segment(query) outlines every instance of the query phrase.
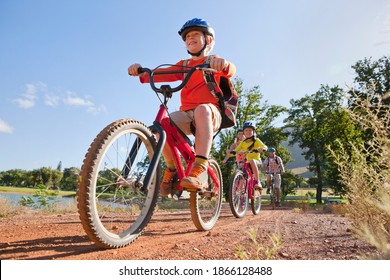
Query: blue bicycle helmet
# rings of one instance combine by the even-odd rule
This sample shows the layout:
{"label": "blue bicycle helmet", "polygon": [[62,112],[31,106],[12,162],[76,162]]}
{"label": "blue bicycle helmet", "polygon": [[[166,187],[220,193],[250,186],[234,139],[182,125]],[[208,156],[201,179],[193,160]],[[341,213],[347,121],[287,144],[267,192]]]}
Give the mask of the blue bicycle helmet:
{"label": "blue bicycle helmet", "polygon": [[251,123],[253,122],[246,121],[248,122],[244,122],[243,126],[243,130],[248,127],[252,128],[255,132],[256,131],[256,127]]}
{"label": "blue bicycle helmet", "polygon": [[215,36],[214,30],[205,20],[198,18],[194,18],[192,19],[187,21],[178,32],[182,38],[184,42],[188,32],[195,30],[202,31],[202,32],[211,36],[214,38]]}
{"label": "blue bicycle helmet", "polygon": [[275,148],[271,147],[268,149],[268,152],[276,152]]}

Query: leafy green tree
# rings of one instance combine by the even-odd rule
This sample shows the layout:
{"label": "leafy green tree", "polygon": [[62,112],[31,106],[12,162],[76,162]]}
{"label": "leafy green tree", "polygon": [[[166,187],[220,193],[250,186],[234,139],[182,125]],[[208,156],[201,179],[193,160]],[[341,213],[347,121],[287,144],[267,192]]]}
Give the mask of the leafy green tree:
{"label": "leafy green tree", "polygon": [[[370,58],[366,58],[357,62],[357,63],[351,67],[355,70],[356,74],[354,87],[349,91],[348,100],[348,109],[352,109],[355,113],[360,115],[364,118],[368,118],[368,112],[362,109],[361,104],[369,103],[372,111],[378,110],[376,116],[381,119],[385,119],[389,113],[390,97],[390,56],[384,56],[376,61],[374,61]],[[373,140],[374,131],[369,126],[362,126],[361,121],[357,123],[362,133],[362,138],[368,147]],[[369,153],[367,161],[370,162],[380,155],[370,154]]]}
{"label": "leafy green tree", "polygon": [[378,101],[378,95],[383,105],[390,105],[390,98],[383,98],[386,94],[390,94],[390,56],[384,56],[378,60],[374,62],[371,57],[359,61],[354,65],[352,67],[355,71],[357,75],[354,80],[356,84],[353,90],[355,94],[351,94],[351,99],[350,106],[356,107],[360,102],[356,102],[354,106],[354,101],[359,98],[363,100],[368,99],[371,104],[376,104]]}
{"label": "leafy green tree", "polygon": [[9,170],[1,172],[1,184],[7,186],[11,186],[20,187],[27,186],[26,177],[26,175],[27,171],[20,169],[11,169],[13,170]]}
{"label": "leafy green tree", "polygon": [[326,85],[322,85],[318,91],[312,95],[307,95],[298,100],[290,100],[291,107],[289,111],[289,115],[285,121],[288,127],[292,128],[290,144],[298,143],[299,147],[302,148],[305,159],[309,161],[309,168],[316,176],[310,180],[315,184],[317,189],[316,196],[317,203],[322,203],[322,191],[325,186],[329,186],[330,181],[336,183],[338,179],[336,168],[331,172],[329,168],[332,164],[327,146],[330,146],[336,149],[336,145],[334,139],[338,138],[340,135],[345,134],[344,140],[352,138],[348,130],[353,130],[353,126],[341,108],[343,92],[338,86],[330,87]]}
{"label": "leafy green tree", "polygon": [[80,169],[75,167],[71,167],[69,168],[65,168],[63,172],[63,176],[60,182],[60,188],[61,190],[72,191],[77,191],[78,183],[78,176],[80,172]]}

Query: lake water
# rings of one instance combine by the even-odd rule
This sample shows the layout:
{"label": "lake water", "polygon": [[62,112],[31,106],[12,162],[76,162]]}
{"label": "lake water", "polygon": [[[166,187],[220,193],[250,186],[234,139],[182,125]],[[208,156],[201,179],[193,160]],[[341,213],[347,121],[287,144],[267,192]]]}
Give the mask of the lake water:
{"label": "lake water", "polygon": [[[38,199],[35,197],[33,197],[33,195],[28,194],[24,194],[6,193],[0,192],[0,197],[4,197],[9,201],[12,203],[17,205],[24,195],[26,197],[32,197],[35,201]],[[56,199],[53,201],[59,202],[65,205],[69,203],[71,203],[75,202],[76,199],[72,197],[65,197],[57,196],[59,197],[51,196],[47,196]]]}

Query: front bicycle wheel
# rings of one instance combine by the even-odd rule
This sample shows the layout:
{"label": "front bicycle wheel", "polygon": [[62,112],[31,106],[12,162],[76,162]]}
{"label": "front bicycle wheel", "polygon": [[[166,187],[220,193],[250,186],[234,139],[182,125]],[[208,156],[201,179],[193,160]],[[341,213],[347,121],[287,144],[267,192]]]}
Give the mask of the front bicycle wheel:
{"label": "front bicycle wheel", "polygon": [[251,206],[252,212],[254,215],[258,215],[260,213],[262,200],[261,191],[262,190],[254,190],[254,192],[251,201]]}
{"label": "front bicycle wheel", "polygon": [[78,211],[84,229],[89,239],[102,248],[114,248],[123,247],[134,241],[142,232],[150,220],[157,202],[159,180],[161,172],[160,164],[156,164],[156,170],[151,165],[151,161],[156,149],[156,141],[150,129],[140,122],[130,119],[122,119],[111,124],[101,131],[92,143],[85,157],[79,178],[78,193]]}
{"label": "front bicycle wheel", "polygon": [[212,168],[217,178],[219,184],[219,188],[217,188],[217,183],[212,180],[209,175],[209,183],[207,188],[202,192],[190,192],[190,207],[192,219],[197,229],[204,231],[212,229],[216,223],[219,217],[221,209],[222,203],[223,190],[222,183],[222,174],[218,163],[214,160],[210,158],[209,163],[210,167]]}
{"label": "front bicycle wheel", "polygon": [[271,205],[273,210],[275,209],[276,205],[276,192],[274,183],[272,183],[271,190]]}
{"label": "front bicycle wheel", "polygon": [[244,217],[247,212],[248,208],[248,194],[246,186],[247,181],[243,174],[240,170],[236,170],[233,174],[229,187],[229,203],[231,210],[233,214],[236,218],[240,218]]}

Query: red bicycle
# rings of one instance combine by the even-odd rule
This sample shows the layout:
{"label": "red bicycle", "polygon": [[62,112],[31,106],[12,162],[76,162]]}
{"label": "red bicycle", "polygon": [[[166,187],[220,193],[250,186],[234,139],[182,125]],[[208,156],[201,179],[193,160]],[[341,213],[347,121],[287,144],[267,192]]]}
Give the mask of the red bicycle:
{"label": "red bicycle", "polygon": [[[255,190],[254,187],[256,183],[254,176],[249,163],[246,159],[245,155],[248,153],[258,153],[258,151],[239,151],[239,153],[243,155],[240,160],[236,161],[237,167],[232,175],[229,187],[229,203],[231,210],[233,214],[236,218],[243,218],[246,214],[248,210],[249,199],[250,200],[252,212],[255,215],[259,214],[261,207],[261,201],[262,197],[261,190]],[[232,151],[231,154],[236,154],[236,152]]]}
{"label": "red bicycle", "polygon": [[[195,158],[195,152],[191,140],[178,129],[169,117],[167,105],[172,93],[181,90],[195,71],[211,70],[208,63],[191,68],[185,67],[184,69],[169,71],[158,70],[161,66],[153,70],[146,68],[139,69],[140,72],[146,72],[150,77],[150,85],[162,103],[152,126],[148,127],[141,122],[128,118],[119,120],[110,124],[99,133],[92,143],[85,157],[79,178],[78,193],[78,210],[82,225],[91,241],[103,248],[116,248],[125,246],[131,243],[141,234],[151,218],[157,202],[161,177],[161,168],[160,159],[163,148],[166,142],[173,151],[175,164],[178,178],[172,185],[172,192],[181,192],[180,180],[188,175]],[[222,174],[218,163],[213,159],[209,159],[208,171],[209,179],[208,187],[202,192],[191,191],[189,201],[192,220],[198,230],[209,230],[213,228],[219,217],[222,203]],[[179,85],[173,88],[169,85],[163,85],[158,88],[154,82],[154,76],[172,73],[184,73],[185,77]],[[158,93],[163,95],[162,101]],[[157,142],[155,134],[159,135]]]}

